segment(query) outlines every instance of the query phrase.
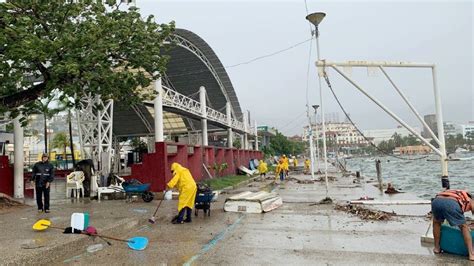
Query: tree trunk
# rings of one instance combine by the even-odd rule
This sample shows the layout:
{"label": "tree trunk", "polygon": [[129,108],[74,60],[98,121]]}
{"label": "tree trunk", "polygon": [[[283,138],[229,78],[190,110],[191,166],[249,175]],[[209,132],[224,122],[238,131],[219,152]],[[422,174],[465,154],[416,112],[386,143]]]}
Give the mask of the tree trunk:
{"label": "tree trunk", "polygon": [[64,145],[63,149],[64,147],[64,152],[65,158],[64,156],[65,162],[65,168],[63,169],[68,169],[68,163],[67,154],[67,150],[66,152],[67,145]]}
{"label": "tree trunk", "polygon": [[73,139],[72,130],[71,112],[69,110],[68,112],[68,116],[69,130],[70,148],[72,156],[73,169],[76,165],[74,153]]}
{"label": "tree trunk", "polygon": [[45,113],[44,116],[44,153],[48,154],[48,142],[47,125],[47,117]]}

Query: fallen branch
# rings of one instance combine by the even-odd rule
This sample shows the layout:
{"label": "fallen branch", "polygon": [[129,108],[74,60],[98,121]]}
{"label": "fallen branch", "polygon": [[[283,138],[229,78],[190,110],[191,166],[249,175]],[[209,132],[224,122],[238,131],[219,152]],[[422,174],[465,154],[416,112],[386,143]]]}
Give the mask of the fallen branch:
{"label": "fallen branch", "polygon": [[18,200],[13,198],[6,194],[0,192],[0,204],[2,204],[6,205],[10,207],[11,206],[23,206],[26,205],[22,202]]}

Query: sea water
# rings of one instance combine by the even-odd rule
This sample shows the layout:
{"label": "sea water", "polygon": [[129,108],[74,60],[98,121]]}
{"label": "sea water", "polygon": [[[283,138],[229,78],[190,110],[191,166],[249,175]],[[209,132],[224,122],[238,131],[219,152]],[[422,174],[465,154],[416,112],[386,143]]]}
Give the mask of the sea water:
{"label": "sea water", "polygon": [[[388,156],[383,156],[379,157],[366,158],[358,157],[346,160],[348,170],[354,171],[360,171],[361,175],[372,178],[376,178],[375,159],[380,159],[382,166],[382,174],[384,183],[392,182],[396,189],[413,193],[424,199],[430,199],[437,193],[442,190],[441,181],[441,165],[440,161],[427,161],[437,158],[432,156],[418,160],[404,160]],[[469,191],[474,194],[474,160],[466,161],[448,161],[448,168],[451,189],[464,189]],[[473,157],[474,153],[464,153],[461,157]],[[421,158],[420,156],[413,156],[405,158],[410,159]]]}

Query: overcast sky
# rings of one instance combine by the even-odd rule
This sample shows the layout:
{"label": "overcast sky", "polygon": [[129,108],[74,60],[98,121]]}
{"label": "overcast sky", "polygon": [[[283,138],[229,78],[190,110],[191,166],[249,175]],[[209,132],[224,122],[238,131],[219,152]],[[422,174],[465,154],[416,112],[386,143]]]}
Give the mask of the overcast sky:
{"label": "overcast sky", "polygon": [[[333,61],[360,60],[379,60],[436,63],[445,121],[465,122],[474,120],[473,49],[473,17],[474,9],[472,1],[321,1],[307,0],[309,12],[323,11],[328,14],[320,26],[321,58]],[[309,27],[306,18],[305,0],[271,1],[264,0],[242,1],[187,1],[137,0],[137,5],[143,14],[154,14],[158,22],[176,21],[177,27],[193,31],[205,40],[217,54],[224,65],[228,66],[283,49],[310,38]],[[308,42],[281,54],[227,70],[243,109],[251,110],[252,119],[256,119],[258,123],[276,127],[288,135],[301,134],[305,119],[307,72],[310,44],[313,44],[309,84],[310,105],[320,103],[315,63],[315,43]],[[355,122],[363,129],[392,128],[398,124],[331,69],[329,76],[337,95]],[[431,71],[413,69],[403,70],[388,68],[388,72],[422,114],[434,113],[434,104]],[[366,69],[353,69],[351,76],[413,126],[420,125],[381,73],[369,76]],[[323,86],[326,112],[340,112],[341,120],[343,116],[326,86]]]}

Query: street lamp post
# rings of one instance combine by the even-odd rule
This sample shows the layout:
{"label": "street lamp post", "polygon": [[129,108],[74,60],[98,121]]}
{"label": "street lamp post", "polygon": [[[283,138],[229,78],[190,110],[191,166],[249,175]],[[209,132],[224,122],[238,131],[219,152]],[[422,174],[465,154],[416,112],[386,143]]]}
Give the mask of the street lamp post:
{"label": "street lamp post", "polygon": [[[320,97],[320,102],[322,122],[323,154],[325,171],[326,197],[328,197],[328,177],[327,172],[328,168],[327,163],[327,156],[326,137],[325,116],[323,101],[322,85],[321,81],[321,77],[318,72],[319,91]],[[317,51],[317,59],[319,62],[320,58],[319,37],[319,33],[318,26],[324,18],[326,14],[322,12],[316,12],[306,16],[306,19],[315,26],[315,32]]]}
{"label": "street lamp post", "polygon": [[[316,143],[316,147],[317,165],[317,169],[319,173],[320,171],[320,162],[319,145],[319,136],[317,123],[315,120],[315,125],[316,125],[315,129]],[[317,105],[313,105],[314,112],[315,118],[316,120],[317,114],[317,109],[321,106]]]}

